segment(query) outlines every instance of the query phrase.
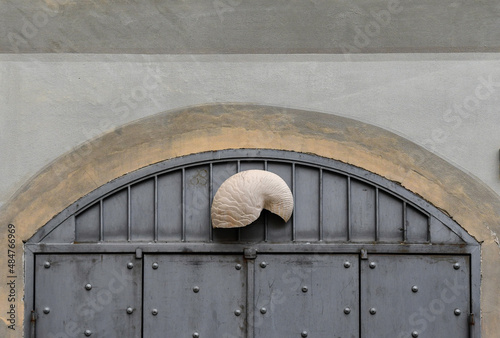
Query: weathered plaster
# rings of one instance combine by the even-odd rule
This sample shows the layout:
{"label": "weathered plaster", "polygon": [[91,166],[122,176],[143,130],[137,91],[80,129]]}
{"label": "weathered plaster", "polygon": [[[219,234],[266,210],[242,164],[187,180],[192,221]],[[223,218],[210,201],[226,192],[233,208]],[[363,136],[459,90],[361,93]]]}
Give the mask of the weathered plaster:
{"label": "weathered plaster", "polygon": [[436,1],[428,0],[373,0],[339,1],[316,0],[304,1],[223,0],[202,2],[193,0],[173,1],[166,0],[122,1],[79,1],[75,0],[15,1],[0,0],[0,33],[0,52],[45,53],[63,52],[70,53],[139,53],[143,54],[216,53],[309,53],[452,52],[500,51],[500,42],[498,17],[500,9],[496,0],[467,1],[445,0]]}
{"label": "weathered plaster", "polygon": [[[370,54],[350,55],[350,62],[341,55],[125,55],[40,54],[0,55],[0,164],[0,205],[6,203],[23,184],[53,160],[94,137],[102,135],[116,127],[164,111],[202,104],[224,102],[248,102],[335,114],[384,128],[422,146],[477,177],[500,195],[500,184],[498,155],[500,116],[500,54]],[[477,98],[479,105],[468,110],[478,87],[481,95],[492,94],[484,100]],[[494,83],[491,94],[483,85],[481,79],[491,79]]]}
{"label": "weathered plaster", "polygon": [[[18,238],[16,271],[18,276],[23,276],[21,258],[23,254],[21,240],[26,240],[58,213],[81,197],[117,177],[154,163],[179,156],[206,151],[236,148],[263,148],[287,150],[314,154],[338,160],[364,168],[401,184],[446,212],[482,244],[482,272],[481,299],[483,322],[483,337],[495,337],[500,330],[500,294],[498,290],[500,271],[497,266],[500,261],[500,250],[495,233],[500,233],[500,198],[481,183],[433,154],[398,136],[382,129],[349,119],[326,114],[274,107],[239,104],[218,104],[186,108],[143,119],[115,130],[97,139],[90,141],[74,151],[61,157],[38,174],[1,209],[0,222],[2,226],[1,247],[6,248],[6,224],[16,224]],[[22,327],[18,326],[15,333],[5,328],[5,303],[7,290],[3,288],[0,294],[2,304],[0,335],[4,337],[19,337]],[[23,298],[17,297],[18,323],[22,323]],[[6,266],[6,255],[1,255],[0,266]],[[20,277],[18,281],[18,295],[22,294]],[[3,273],[0,282],[3,287],[6,281]]]}

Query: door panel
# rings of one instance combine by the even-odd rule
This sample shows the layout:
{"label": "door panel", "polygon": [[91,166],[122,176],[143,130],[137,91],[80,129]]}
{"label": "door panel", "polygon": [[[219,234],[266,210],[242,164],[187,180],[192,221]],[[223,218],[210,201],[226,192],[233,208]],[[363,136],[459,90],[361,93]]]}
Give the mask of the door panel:
{"label": "door panel", "polygon": [[255,277],[254,328],[255,336],[260,338],[269,337],[277,338],[286,337],[359,337],[359,278],[358,255],[337,255],[329,254],[299,255],[295,254],[279,255],[263,255],[257,257],[255,268]]}
{"label": "door panel", "polygon": [[470,304],[470,256],[369,254],[369,260],[360,260],[357,254],[259,254],[255,261],[246,261],[242,255],[212,254],[172,254],[144,255],[144,262],[131,254],[43,254],[35,257],[35,310],[38,315],[36,333],[38,337],[56,338],[84,336],[86,331],[93,337],[184,337],[235,338],[246,337],[250,325],[254,334],[252,338],[313,337],[361,337],[365,338],[396,337],[444,337],[469,338],[468,316]]}
{"label": "door panel", "polygon": [[377,255],[373,254],[366,260],[361,261],[361,312],[362,338],[398,337],[427,337],[431,338],[442,337],[464,338],[468,337],[468,316],[470,300],[470,293],[469,280],[469,256],[419,255]]}
{"label": "door panel", "polygon": [[55,338],[72,337],[85,337],[85,331],[93,337],[128,337],[135,338],[141,336],[141,326],[142,260],[136,260],[133,254],[122,255],[100,254],[70,255],[37,255],[35,265],[35,309],[38,316],[36,324],[36,331],[37,337]]}
{"label": "door panel", "polygon": [[144,284],[144,337],[163,337],[167,338],[190,337],[196,337],[196,333],[201,337],[233,338],[245,337],[245,321],[247,314],[246,298],[247,290],[246,263],[241,255],[183,255],[167,254],[165,255],[145,255]]}

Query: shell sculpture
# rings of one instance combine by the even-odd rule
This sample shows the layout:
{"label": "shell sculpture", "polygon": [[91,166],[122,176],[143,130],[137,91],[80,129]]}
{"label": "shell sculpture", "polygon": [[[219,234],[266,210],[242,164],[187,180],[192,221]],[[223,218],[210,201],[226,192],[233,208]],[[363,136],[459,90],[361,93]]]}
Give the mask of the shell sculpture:
{"label": "shell sculpture", "polygon": [[290,219],[293,209],[293,196],[288,186],[282,178],[275,174],[264,170],[248,170],[236,174],[230,177],[221,185],[216,194],[213,201],[211,211],[212,224],[214,228],[234,228],[247,226],[257,219],[264,208],[279,216],[286,222]]}

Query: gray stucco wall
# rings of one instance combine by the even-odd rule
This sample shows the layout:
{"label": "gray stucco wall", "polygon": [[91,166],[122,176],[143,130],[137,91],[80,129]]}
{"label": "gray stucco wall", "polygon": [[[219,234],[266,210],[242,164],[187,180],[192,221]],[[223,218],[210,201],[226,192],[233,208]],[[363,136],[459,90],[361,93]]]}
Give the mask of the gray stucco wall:
{"label": "gray stucco wall", "polygon": [[32,0],[14,1],[0,0],[0,53],[12,52],[33,53],[65,52],[74,53],[136,53],[140,54],[219,53],[273,53],[277,54],[300,53],[463,52],[500,52],[499,20],[500,6],[497,0],[359,0],[355,1],[339,0],[278,0],[274,1],[258,0],[219,0],[207,1],[185,0],[181,1],[165,0],[122,1],[80,0]]}
{"label": "gray stucco wall", "polygon": [[177,55],[45,54],[2,54],[0,61],[0,205],[5,203],[30,177],[56,158],[79,144],[129,122],[170,109],[212,102],[247,102],[307,109],[349,117],[387,129],[425,147],[478,178],[498,194],[500,190],[499,166],[500,124],[500,54],[367,54],[354,56],[344,55]]}

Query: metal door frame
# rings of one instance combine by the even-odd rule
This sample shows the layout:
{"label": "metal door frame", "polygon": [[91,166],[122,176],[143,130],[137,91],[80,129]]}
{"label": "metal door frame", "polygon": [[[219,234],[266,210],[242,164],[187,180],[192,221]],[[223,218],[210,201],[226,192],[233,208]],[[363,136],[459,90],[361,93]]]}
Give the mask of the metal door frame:
{"label": "metal door frame", "polygon": [[[113,253],[133,253],[137,255],[153,253],[192,253],[207,254],[216,253],[239,254],[250,248],[261,254],[300,253],[344,253],[365,255],[373,253],[408,254],[470,255],[471,311],[475,316],[475,325],[471,327],[471,337],[480,337],[481,331],[480,309],[481,255],[480,244],[450,218],[436,208],[399,185],[363,169],[333,160],[311,155],[285,151],[249,149],[238,149],[196,154],[169,160],[146,167],[119,178],[103,186],[69,206],[41,228],[37,232],[25,245],[25,302],[24,333],[25,337],[30,337],[31,319],[31,312],[34,307],[34,291],[35,286],[34,269],[35,255],[49,253],[65,254],[69,253],[82,254],[98,253],[102,254]],[[429,243],[419,244],[410,244],[403,242],[398,244],[342,243],[323,243],[293,242],[281,244],[274,244],[263,242],[254,244],[250,243],[225,244],[209,242],[190,243],[186,242],[166,243],[121,242],[117,243],[100,242],[96,243],[39,243],[49,234],[72,215],[99,199],[111,193],[119,187],[131,182],[137,182],[149,175],[187,164],[207,163],[209,161],[228,161],[243,157],[247,160],[268,158],[314,166],[324,166],[341,173],[347,173],[358,180],[376,184],[402,198],[407,199],[426,212],[445,224],[456,234],[465,240],[465,244],[438,245]]]}

